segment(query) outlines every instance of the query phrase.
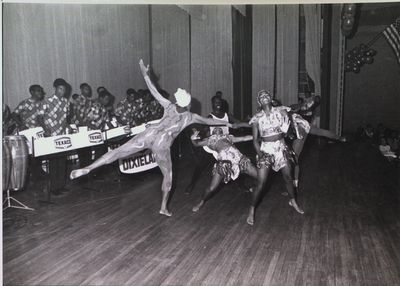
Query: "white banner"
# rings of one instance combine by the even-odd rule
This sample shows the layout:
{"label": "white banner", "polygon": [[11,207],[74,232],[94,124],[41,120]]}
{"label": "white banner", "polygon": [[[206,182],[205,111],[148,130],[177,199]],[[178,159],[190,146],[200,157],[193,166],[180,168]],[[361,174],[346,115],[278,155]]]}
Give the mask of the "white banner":
{"label": "white banner", "polygon": [[22,135],[26,137],[29,151],[29,154],[32,154],[32,147],[33,139],[43,138],[44,136],[44,131],[42,127],[35,127],[37,128],[32,128],[21,131],[19,131],[19,135]]}
{"label": "white banner", "polygon": [[49,137],[34,139],[33,142],[33,151],[35,157],[52,154],[64,152],[86,147],[99,145],[104,143],[103,139],[102,134],[100,130],[92,130],[87,132],[82,132],[74,134],[68,134]]}
{"label": "white banner", "polygon": [[119,162],[119,168],[122,173],[126,174],[130,174],[137,173],[152,169],[158,166],[158,165],[155,159],[155,155],[150,151],[152,150],[147,149],[132,156],[124,159],[120,159]]}

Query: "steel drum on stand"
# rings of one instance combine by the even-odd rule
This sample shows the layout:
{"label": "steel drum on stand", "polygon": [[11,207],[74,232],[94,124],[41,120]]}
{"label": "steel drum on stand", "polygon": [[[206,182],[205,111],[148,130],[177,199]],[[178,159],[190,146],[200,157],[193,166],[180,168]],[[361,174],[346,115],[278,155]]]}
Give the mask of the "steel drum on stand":
{"label": "steel drum on stand", "polygon": [[4,181],[4,176],[6,171],[3,166],[3,189],[6,189],[7,195],[3,203],[3,211],[9,208],[15,208],[29,210],[35,210],[27,206],[14,198],[10,196],[10,190],[20,190],[24,188],[27,179],[28,157],[29,152],[28,147],[26,136],[16,135],[14,136],[6,136],[3,140],[3,164],[4,164],[5,153],[7,157],[7,150],[8,150],[10,159],[8,165],[9,178],[9,182],[8,187],[4,186],[8,183]]}
{"label": "steel drum on stand", "polygon": [[10,151],[11,155],[11,165],[10,184],[9,188],[13,190],[20,190],[24,188],[27,179],[28,159],[29,152],[28,149],[27,140],[25,136],[17,135],[12,136],[5,136],[4,140]]}
{"label": "steel drum on stand", "polygon": [[11,153],[9,148],[3,138],[2,153],[2,188],[3,190],[7,190],[9,186],[10,177],[11,171]]}

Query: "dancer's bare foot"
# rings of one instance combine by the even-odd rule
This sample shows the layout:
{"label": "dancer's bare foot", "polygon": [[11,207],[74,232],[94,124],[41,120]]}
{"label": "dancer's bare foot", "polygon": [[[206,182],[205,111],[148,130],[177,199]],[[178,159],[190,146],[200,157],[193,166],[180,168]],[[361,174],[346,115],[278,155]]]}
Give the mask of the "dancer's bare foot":
{"label": "dancer's bare foot", "polygon": [[164,216],[171,217],[172,215],[172,213],[166,209],[163,210],[162,208],[159,212],[161,215],[166,215]]}
{"label": "dancer's bare foot", "polygon": [[254,208],[252,207],[249,212],[247,219],[247,224],[252,225],[254,225],[255,217],[255,215]]}
{"label": "dancer's bare foot", "polygon": [[70,179],[75,179],[81,176],[86,175],[90,172],[90,170],[85,168],[80,169],[74,170],[73,170],[70,175]]}
{"label": "dancer's bare foot", "polygon": [[195,212],[199,211],[200,208],[204,205],[204,201],[202,199],[199,203],[192,208],[192,211]]}
{"label": "dancer's bare foot", "polygon": [[304,214],[304,211],[299,207],[294,199],[292,199],[289,201],[289,205],[293,207],[298,213],[303,214]]}

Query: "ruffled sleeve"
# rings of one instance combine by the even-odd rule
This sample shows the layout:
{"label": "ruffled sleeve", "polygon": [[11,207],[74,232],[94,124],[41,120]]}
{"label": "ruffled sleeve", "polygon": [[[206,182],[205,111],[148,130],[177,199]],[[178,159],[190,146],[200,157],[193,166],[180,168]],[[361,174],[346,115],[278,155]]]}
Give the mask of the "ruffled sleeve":
{"label": "ruffled sleeve", "polygon": [[250,119],[249,124],[252,125],[255,123],[258,123],[259,118],[259,116],[260,118],[259,113],[256,114]]}

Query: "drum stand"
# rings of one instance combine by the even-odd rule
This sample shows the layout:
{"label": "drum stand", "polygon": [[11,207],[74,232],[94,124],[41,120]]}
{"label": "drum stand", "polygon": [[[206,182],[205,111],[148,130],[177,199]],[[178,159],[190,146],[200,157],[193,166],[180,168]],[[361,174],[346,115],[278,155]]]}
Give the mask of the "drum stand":
{"label": "drum stand", "polygon": [[[3,207],[6,203],[6,207],[2,209],[4,211],[8,208],[13,208],[24,209],[34,211],[34,209],[27,206],[14,198],[10,196],[10,189],[7,189],[7,196],[4,200],[3,203]],[[17,205],[12,205],[11,203],[13,200],[16,204]]]}

